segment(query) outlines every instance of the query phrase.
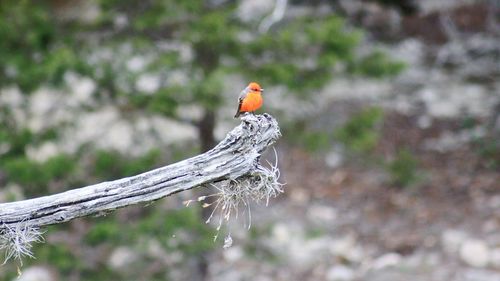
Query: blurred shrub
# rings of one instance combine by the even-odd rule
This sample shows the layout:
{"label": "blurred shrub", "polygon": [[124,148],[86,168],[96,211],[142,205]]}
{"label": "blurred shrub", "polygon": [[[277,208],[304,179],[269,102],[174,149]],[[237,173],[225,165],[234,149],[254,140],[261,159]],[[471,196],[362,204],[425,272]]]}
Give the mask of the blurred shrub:
{"label": "blurred shrub", "polygon": [[244,246],[244,249],[246,257],[251,258],[258,261],[264,261],[271,264],[276,264],[280,262],[280,256],[261,243],[263,237],[268,237],[273,234],[271,234],[273,225],[269,224],[268,225],[258,226],[253,226],[249,231],[249,238],[247,242]]}
{"label": "blurred shrub", "polygon": [[72,173],[73,173],[76,167],[75,159],[74,159],[68,155],[64,154],[60,154],[50,158],[43,164],[43,168],[48,175],[51,180],[61,180],[67,178]]}
{"label": "blurred shrub", "polygon": [[18,183],[26,188],[25,191],[27,193],[33,193],[33,190],[39,189],[42,193],[47,190],[47,185],[49,181],[48,173],[44,170],[42,165],[36,162],[23,157],[21,157],[9,161],[5,163],[2,163],[2,168],[5,172],[8,178],[12,181]]}
{"label": "blurred shrub", "polygon": [[483,162],[484,166],[490,169],[500,169],[500,140],[494,137],[489,136],[487,137],[483,137],[478,139],[474,141],[474,145],[476,150],[480,157],[484,160]]}
{"label": "blurred shrub", "polygon": [[79,72],[85,72],[88,68],[78,53],[79,49],[76,45],[76,39],[71,32],[70,25],[57,24],[56,18],[51,13],[47,1],[38,1],[34,2],[25,0],[17,1],[0,1],[0,86],[12,84],[18,85],[24,93],[29,93],[43,83],[61,84],[64,73],[70,69]]}
{"label": "blurred shrub", "polygon": [[303,144],[308,151],[315,152],[323,151],[331,146],[331,134],[327,132],[319,132],[315,131],[317,132],[305,132],[302,136],[302,140]]}
{"label": "blurred shrub", "polygon": [[397,186],[403,187],[407,187],[412,185],[416,183],[421,179],[419,171],[419,163],[410,150],[406,149],[400,149],[397,154],[394,160],[387,164],[387,169],[390,175],[391,179],[391,183]]}
{"label": "blurred shrub", "polygon": [[93,174],[103,180],[108,180],[115,179],[127,176],[131,176],[151,169],[160,163],[161,152],[159,149],[153,149],[142,156],[135,158],[122,154],[116,151],[110,151],[102,150],[96,151],[93,167]]}
{"label": "blurred shrub", "polygon": [[304,147],[311,152],[318,152],[330,149],[334,141],[340,142],[349,152],[360,153],[371,153],[378,143],[379,135],[378,129],[383,117],[383,112],[382,108],[372,107],[363,110],[355,114],[343,125],[332,131],[319,128],[313,128],[309,121],[298,121],[282,125],[283,132],[288,136],[288,140]]}
{"label": "blurred shrub", "polygon": [[382,109],[374,107],[364,110],[354,115],[341,127],[334,131],[335,139],[342,143],[348,149],[356,153],[370,153],[376,146],[379,139],[379,133],[376,126],[382,121],[383,115]]}
{"label": "blurred shrub", "polygon": [[316,153],[324,151],[331,147],[333,139],[331,130],[322,130],[319,128],[317,128],[311,124],[312,120],[297,120],[299,121],[285,122],[281,122],[280,127],[283,134],[287,136],[287,141],[294,144],[304,148],[309,152]]}
{"label": "blurred shrub", "polygon": [[[94,246],[101,244],[112,244],[116,246],[121,244],[136,245],[145,237],[155,237],[162,245],[167,250],[177,249],[189,254],[196,254],[211,249],[217,245],[213,241],[214,231],[200,219],[200,214],[196,208],[183,208],[166,212],[160,208],[153,208],[149,210],[144,210],[145,214],[139,219],[130,221],[126,224],[120,223],[115,216],[108,217],[99,219],[86,235],[84,241],[88,244]],[[190,229],[187,237],[176,238],[176,234],[186,229]],[[169,243],[176,239],[179,243]]]}
{"label": "blurred shrub", "polygon": [[168,250],[177,249],[189,255],[196,255],[207,251],[217,246],[213,239],[215,231],[201,219],[201,214],[198,208],[183,208],[176,210],[171,210],[166,213],[161,211],[157,211],[151,214],[137,223],[135,235],[151,235],[159,239],[160,243]]}
{"label": "blurred shrub", "polygon": [[47,242],[48,243],[38,245],[35,250],[36,258],[44,261],[57,268],[61,274],[65,275],[77,270],[82,267],[82,263],[79,260],[75,255],[72,250],[68,248],[65,244],[54,244]]}
{"label": "blurred shrub", "polygon": [[110,216],[112,217],[99,219],[97,221],[86,235],[84,238],[84,242],[89,245],[94,246],[104,243],[106,243],[114,245],[118,245],[123,242],[122,237],[125,233],[122,225],[116,221],[116,216]]}
{"label": "blurred shrub", "polygon": [[379,78],[393,76],[398,74],[405,69],[406,65],[402,62],[396,61],[390,57],[385,53],[381,51],[375,51],[361,58],[355,63],[350,65],[350,71],[354,73],[359,74],[370,77]]}
{"label": "blurred shrub", "polygon": [[[160,207],[143,209],[144,214],[136,219],[130,219],[124,224],[115,216],[98,219],[95,224],[84,237],[84,242],[93,247],[108,245],[115,247],[124,246],[132,248],[140,258],[134,265],[135,268],[143,268],[154,262],[158,262],[158,252],[171,253],[182,253],[182,257],[179,261],[179,266],[199,255],[218,246],[213,239],[215,231],[201,220],[199,211],[195,208],[183,208],[176,210],[165,210]],[[165,278],[165,272],[168,277],[169,268],[159,268],[148,273],[140,272],[115,272],[108,267],[108,274],[127,277],[136,280],[148,276],[147,281],[158,273]],[[102,267],[93,267],[87,269],[87,276],[95,278],[102,275]],[[157,241],[162,249],[155,249],[155,254],[151,254],[151,241]],[[95,257],[102,263],[106,262],[107,257]]]}
{"label": "blurred shrub", "polygon": [[25,187],[24,191],[27,196],[30,197],[47,193],[50,182],[58,180],[68,180],[75,169],[76,165],[73,158],[64,154],[55,156],[42,163],[37,162],[24,157],[19,157],[6,159],[0,166],[5,172],[9,181],[15,182]]}

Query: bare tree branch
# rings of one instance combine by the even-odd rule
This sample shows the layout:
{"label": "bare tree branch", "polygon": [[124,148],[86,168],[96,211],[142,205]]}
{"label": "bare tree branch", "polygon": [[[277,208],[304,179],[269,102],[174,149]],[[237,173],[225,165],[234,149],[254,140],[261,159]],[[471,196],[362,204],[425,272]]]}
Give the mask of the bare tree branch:
{"label": "bare tree branch", "polygon": [[285,12],[287,5],[288,0],[276,0],[275,7],[273,11],[270,15],[263,19],[258,28],[260,33],[266,33],[272,25],[282,20],[285,14]]}
{"label": "bare tree branch", "polygon": [[6,239],[5,234],[10,230],[18,228],[38,228],[42,226],[61,223],[80,217],[98,214],[134,204],[150,202],[176,193],[194,188],[202,185],[241,178],[257,173],[261,168],[259,162],[260,154],[280,137],[279,127],[275,119],[268,114],[256,115],[248,114],[242,118],[243,122],[229,133],[223,141],[210,151],[188,159],[138,175],[113,181],[101,183],[52,195],[10,203],[0,204],[0,238]]}

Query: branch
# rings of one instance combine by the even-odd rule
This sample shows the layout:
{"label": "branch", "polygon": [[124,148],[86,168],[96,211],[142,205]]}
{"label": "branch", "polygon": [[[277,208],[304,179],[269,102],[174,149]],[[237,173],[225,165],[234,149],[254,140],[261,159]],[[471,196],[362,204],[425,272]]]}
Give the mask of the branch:
{"label": "branch", "polygon": [[227,180],[232,181],[258,173],[262,168],[259,163],[259,159],[263,151],[280,137],[280,131],[276,120],[268,114],[258,115],[248,114],[241,118],[243,122],[235,128],[212,150],[194,157],[160,168],[134,176],[75,189],[57,194],[15,202],[0,204],[0,240],[8,240],[7,234],[15,229],[37,228],[47,225],[63,223],[80,217],[99,214],[130,205],[150,202],[180,192],[207,184],[212,184]]}
{"label": "branch", "polygon": [[285,12],[287,5],[288,0],[277,0],[275,4],[275,7],[271,15],[267,16],[261,23],[258,28],[260,33],[265,33],[269,30],[272,25],[282,20],[285,14]]}

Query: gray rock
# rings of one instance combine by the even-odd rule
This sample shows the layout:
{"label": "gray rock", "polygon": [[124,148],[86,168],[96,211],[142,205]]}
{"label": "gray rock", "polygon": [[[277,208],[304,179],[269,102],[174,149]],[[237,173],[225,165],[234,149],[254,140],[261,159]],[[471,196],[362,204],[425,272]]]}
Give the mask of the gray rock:
{"label": "gray rock", "polygon": [[468,239],[461,245],[460,250],[460,258],[467,264],[474,267],[484,267],[488,265],[489,259],[489,250],[487,245],[484,241],[475,239]]}
{"label": "gray rock", "polygon": [[315,239],[307,240],[301,240],[295,239],[289,246],[289,253],[288,257],[291,262],[292,266],[300,271],[304,271],[309,270],[329,257],[328,246],[331,241],[328,237],[320,237]]}
{"label": "gray rock", "polygon": [[0,202],[10,202],[19,200],[23,200],[25,197],[24,198],[23,188],[20,186],[16,184],[9,184],[2,189],[0,189]]}
{"label": "gray rock", "polygon": [[497,269],[500,269],[500,247],[497,248],[493,249],[492,249],[490,253],[490,262],[491,266],[492,266]]}
{"label": "gray rock", "polygon": [[343,259],[348,261],[352,263],[360,263],[363,259],[365,255],[362,247],[356,243],[356,239],[352,235],[348,235],[344,237],[339,239],[337,239],[332,241],[330,245],[330,251],[332,255]]}
{"label": "gray rock", "polygon": [[272,11],[274,7],[274,1],[262,0],[246,0],[241,2],[237,10],[237,15],[239,19],[245,22],[251,22],[261,18]]}
{"label": "gray rock", "polygon": [[443,249],[448,253],[454,254],[458,252],[460,248],[463,243],[467,238],[467,234],[463,232],[458,230],[450,229],[443,232],[441,237],[441,241]]}
{"label": "gray rock", "polygon": [[136,262],[139,258],[137,252],[132,249],[128,247],[123,247],[123,246],[115,249],[110,256],[108,260],[108,265],[113,269],[117,271],[123,271],[127,269],[130,265]]}
{"label": "gray rock", "polygon": [[225,260],[231,263],[237,262],[238,261],[242,259],[245,255],[245,253],[241,246],[234,246],[230,248],[229,248],[224,251],[223,252],[223,256]]}
{"label": "gray rock", "polygon": [[323,236],[312,239],[307,239],[299,225],[279,223],[274,226],[268,243],[270,248],[289,262],[296,270],[301,271],[309,270],[319,263],[329,258],[329,252],[328,247],[331,243],[331,238]]}
{"label": "gray rock", "polygon": [[395,253],[390,252],[392,253],[387,253],[375,259],[372,265],[372,268],[376,270],[385,269],[383,268],[391,267],[395,266],[401,263],[403,257],[399,254]]}
{"label": "gray rock", "polygon": [[57,280],[56,276],[47,268],[42,266],[34,266],[22,270],[22,274],[17,278],[13,279],[13,281],[53,281]]}
{"label": "gray rock", "polygon": [[355,276],[354,270],[349,267],[342,265],[336,265],[327,270],[326,279],[329,281],[347,281],[354,280]]}
{"label": "gray rock", "polygon": [[307,213],[308,219],[318,224],[331,223],[337,218],[337,212],[335,208],[329,206],[316,204],[314,204],[308,209]]}
{"label": "gray rock", "polygon": [[325,162],[328,167],[333,169],[337,168],[343,164],[343,156],[340,150],[338,149],[333,149],[325,155]]}
{"label": "gray rock", "polygon": [[463,271],[462,278],[458,280],[463,281],[496,281],[500,280],[500,273],[498,272],[487,270],[473,269],[469,269],[464,272]]}

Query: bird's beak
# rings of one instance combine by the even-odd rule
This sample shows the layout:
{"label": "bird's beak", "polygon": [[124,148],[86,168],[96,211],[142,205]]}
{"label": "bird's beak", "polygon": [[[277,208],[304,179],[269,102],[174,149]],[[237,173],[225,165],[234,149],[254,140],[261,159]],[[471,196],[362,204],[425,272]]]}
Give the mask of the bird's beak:
{"label": "bird's beak", "polygon": [[264,92],[264,89],[261,89],[261,92]]}

